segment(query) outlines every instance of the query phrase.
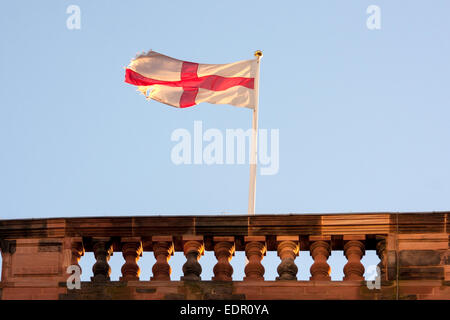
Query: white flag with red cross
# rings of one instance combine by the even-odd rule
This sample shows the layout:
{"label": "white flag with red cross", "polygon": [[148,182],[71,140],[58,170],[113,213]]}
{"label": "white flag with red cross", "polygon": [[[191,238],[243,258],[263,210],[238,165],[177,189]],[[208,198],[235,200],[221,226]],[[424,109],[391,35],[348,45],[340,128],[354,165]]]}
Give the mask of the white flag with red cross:
{"label": "white flag with red cross", "polygon": [[148,53],[142,54],[133,59],[126,69],[125,82],[137,86],[139,91],[148,98],[179,108],[191,107],[205,101],[214,104],[226,104],[254,109],[257,103],[257,94],[255,86],[255,79],[257,75],[258,66],[257,59],[246,60],[228,64],[202,64],[184,61],[172,58],[154,51],[149,51]]}

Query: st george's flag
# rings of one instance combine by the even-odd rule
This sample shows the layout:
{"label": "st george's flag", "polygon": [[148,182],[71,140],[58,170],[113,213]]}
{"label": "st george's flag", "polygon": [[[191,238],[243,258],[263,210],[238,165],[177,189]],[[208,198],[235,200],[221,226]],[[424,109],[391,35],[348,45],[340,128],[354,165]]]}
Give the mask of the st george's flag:
{"label": "st george's flag", "polygon": [[137,86],[138,91],[145,95],[147,99],[151,99],[179,108],[184,108],[193,106],[203,102],[215,104],[226,104],[254,109],[257,102],[257,93],[255,89],[255,79],[257,75],[258,65],[256,59],[240,61],[228,64],[202,64],[175,59],[153,51],[136,56],[130,63],[126,69],[125,82]]}

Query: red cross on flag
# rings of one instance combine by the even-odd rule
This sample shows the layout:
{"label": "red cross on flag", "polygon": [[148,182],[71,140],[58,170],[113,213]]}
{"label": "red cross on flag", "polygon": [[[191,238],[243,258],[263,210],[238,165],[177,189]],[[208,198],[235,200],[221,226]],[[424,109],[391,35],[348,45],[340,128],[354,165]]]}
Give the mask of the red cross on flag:
{"label": "red cross on flag", "polygon": [[139,91],[148,98],[179,108],[184,108],[193,106],[203,102],[215,104],[227,104],[254,109],[257,103],[257,94],[255,87],[255,78],[257,77],[258,65],[258,59],[246,60],[228,64],[202,64],[178,60],[150,50],[148,53],[142,54],[133,59],[126,69],[125,82],[137,86]]}

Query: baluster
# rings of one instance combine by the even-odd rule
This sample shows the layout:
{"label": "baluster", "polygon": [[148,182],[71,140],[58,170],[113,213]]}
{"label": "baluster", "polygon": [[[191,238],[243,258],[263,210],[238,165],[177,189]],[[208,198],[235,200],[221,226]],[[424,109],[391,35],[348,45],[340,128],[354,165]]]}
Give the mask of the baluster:
{"label": "baluster", "polygon": [[123,237],[125,238],[121,238],[122,248],[122,254],[125,260],[125,262],[121,268],[122,276],[119,280],[122,281],[135,281],[139,280],[140,269],[137,262],[142,255],[143,250],[142,245],[140,238],[127,238]]}
{"label": "baluster", "polygon": [[328,258],[331,252],[331,247],[330,243],[331,239],[331,236],[309,236],[310,244],[310,254],[314,260],[314,262],[311,267],[310,270],[311,275],[310,280],[323,281],[330,281],[331,279],[330,275],[331,269],[327,261]]}
{"label": "baluster", "polygon": [[233,268],[230,263],[230,261],[235,252],[234,237],[213,237],[214,247],[214,252],[216,257],[218,261],[213,269],[214,273],[212,280],[217,281],[232,281]]}
{"label": "baluster", "polygon": [[203,237],[199,236],[183,236],[184,248],[184,253],[187,260],[182,269],[184,274],[181,280],[201,280],[201,276],[202,268],[198,261],[204,253],[204,246]]}
{"label": "baluster", "polygon": [[298,268],[295,263],[295,258],[298,256],[300,247],[298,242],[300,238],[297,236],[277,236],[277,242],[278,244],[277,249],[277,253],[281,260],[281,262],[278,267],[277,271],[279,275],[275,280],[297,280],[297,276]]}
{"label": "baluster", "polygon": [[387,266],[387,255],[386,244],[386,240],[387,239],[383,238],[377,242],[376,247],[376,252],[378,256],[380,259],[378,266],[380,270],[380,279],[383,280],[387,280],[387,274],[386,270]]}
{"label": "baluster", "polygon": [[172,269],[168,262],[174,253],[174,247],[173,240],[171,236],[152,236],[153,250],[156,261],[152,268],[153,275],[150,280],[159,280],[170,281],[170,276]]}
{"label": "baluster", "polygon": [[364,267],[361,262],[361,259],[365,252],[365,247],[363,241],[365,240],[365,236],[344,236],[344,253],[348,261],[344,268],[344,272],[345,276],[343,280],[364,280]]}
{"label": "baluster", "polygon": [[93,247],[94,254],[96,261],[92,268],[94,276],[90,279],[95,282],[102,282],[109,281],[110,277],[111,269],[108,263],[110,257],[113,253],[113,249],[112,244],[109,238],[94,238],[93,241],[94,244]]}
{"label": "baluster", "polygon": [[265,269],[261,262],[266,252],[265,236],[245,236],[244,240],[246,244],[245,248],[245,252],[248,260],[248,263],[245,268],[245,274],[244,281],[263,281],[264,277]]}
{"label": "baluster", "polygon": [[71,247],[71,265],[75,265],[79,267],[80,271],[80,275],[82,271],[81,265],[80,267],[79,262],[82,256],[84,256],[85,251],[81,237],[74,237],[76,238],[72,238]]}
{"label": "baluster", "polygon": [[16,240],[10,240],[0,239],[0,245],[2,261],[2,265],[0,278],[1,282],[6,282],[10,281],[8,279],[12,265],[12,256],[16,251]]}

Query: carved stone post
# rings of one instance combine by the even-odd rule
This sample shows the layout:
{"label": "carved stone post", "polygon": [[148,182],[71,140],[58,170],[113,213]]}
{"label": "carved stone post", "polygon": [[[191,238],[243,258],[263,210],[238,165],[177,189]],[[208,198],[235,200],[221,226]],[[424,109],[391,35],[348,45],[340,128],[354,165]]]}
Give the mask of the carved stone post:
{"label": "carved stone post", "polygon": [[135,281],[139,280],[140,269],[137,262],[142,255],[143,250],[142,245],[140,238],[121,238],[122,246],[122,254],[125,260],[125,262],[121,268],[122,276],[119,280],[122,281]]}
{"label": "carved stone post", "polygon": [[16,240],[8,240],[0,239],[0,244],[2,260],[2,264],[1,281],[3,283],[5,283],[9,281],[9,277],[12,265],[12,255],[15,253],[16,249]]}
{"label": "carved stone post", "polygon": [[277,245],[278,243],[277,251],[279,258],[280,256],[281,262],[277,269],[279,276],[275,280],[297,280],[297,276],[298,268],[295,263],[295,259],[299,252],[299,246],[298,242],[299,238],[298,236],[294,237],[288,236],[277,236]]}
{"label": "carved stone post", "polygon": [[113,249],[112,244],[109,238],[93,238],[93,249],[96,262],[93,266],[92,269],[94,276],[90,278],[94,282],[102,282],[109,281],[110,277],[111,269],[108,263],[110,257],[113,253]]}
{"label": "carved stone post", "polygon": [[345,276],[343,280],[364,280],[364,267],[361,262],[361,259],[365,252],[365,247],[363,242],[366,236],[344,236],[344,253],[348,261],[344,268],[344,272]]}
{"label": "carved stone post", "polygon": [[387,271],[386,273],[387,265],[387,256],[386,243],[386,239],[383,238],[378,241],[376,245],[376,252],[378,256],[380,259],[378,266],[380,270],[380,279],[383,280],[387,280]]}
{"label": "carved stone post", "polygon": [[248,263],[245,268],[245,274],[244,281],[263,281],[264,279],[265,268],[261,263],[261,261],[266,252],[265,236],[245,236],[244,240],[246,244],[245,248],[245,252],[248,260]]}
{"label": "carved stone post", "polygon": [[80,271],[80,275],[82,271],[80,264],[79,266],[79,262],[81,258],[81,256],[84,256],[85,251],[81,237],[76,237],[78,238],[72,238],[71,243],[71,265],[75,265],[79,267]]}
{"label": "carved stone post", "polygon": [[213,237],[214,244],[214,252],[216,257],[218,261],[213,269],[214,273],[212,280],[217,281],[232,281],[233,268],[232,268],[230,261],[235,252],[234,237]]}
{"label": "carved stone post", "polygon": [[156,261],[152,268],[153,275],[150,280],[159,280],[170,281],[171,268],[168,262],[170,258],[174,253],[174,246],[172,236],[152,236],[153,250]]}
{"label": "carved stone post", "polygon": [[310,236],[310,254],[314,260],[314,262],[311,267],[310,270],[311,275],[310,280],[321,281],[331,281],[330,273],[331,269],[327,261],[328,258],[331,252],[331,245],[330,247],[331,236]]}
{"label": "carved stone post", "polygon": [[204,249],[203,237],[199,236],[183,236],[184,248],[184,253],[187,260],[182,269],[184,274],[181,280],[201,280],[201,276],[202,268],[198,261],[204,253],[205,247]]}

